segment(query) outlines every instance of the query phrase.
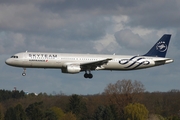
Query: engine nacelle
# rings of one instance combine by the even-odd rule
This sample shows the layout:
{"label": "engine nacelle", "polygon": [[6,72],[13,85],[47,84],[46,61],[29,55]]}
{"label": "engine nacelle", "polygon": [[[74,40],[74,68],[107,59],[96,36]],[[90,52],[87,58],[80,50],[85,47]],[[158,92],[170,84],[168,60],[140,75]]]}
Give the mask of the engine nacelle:
{"label": "engine nacelle", "polygon": [[81,69],[79,65],[68,65],[60,70],[62,70],[62,73],[68,73],[73,74],[78,73],[82,70]]}

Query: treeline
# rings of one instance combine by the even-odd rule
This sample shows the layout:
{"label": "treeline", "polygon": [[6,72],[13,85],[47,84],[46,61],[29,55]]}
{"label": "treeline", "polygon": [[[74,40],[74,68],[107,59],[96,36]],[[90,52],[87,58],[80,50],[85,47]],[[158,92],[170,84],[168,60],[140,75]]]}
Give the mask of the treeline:
{"label": "treeline", "polygon": [[23,91],[12,91],[4,90],[0,90],[0,102],[13,98],[15,99],[22,98],[26,95],[25,94]]}
{"label": "treeline", "polygon": [[173,90],[166,92],[146,92],[144,87],[142,83],[138,81],[126,80],[119,80],[114,84],[110,83],[104,90],[104,92],[100,94],[90,95],[78,95],[74,94],[69,96],[62,94],[52,95],[48,95],[45,93],[40,93],[39,95],[31,94],[26,95],[23,91],[14,91],[0,90],[0,120],[148,120],[180,120],[180,90]]}

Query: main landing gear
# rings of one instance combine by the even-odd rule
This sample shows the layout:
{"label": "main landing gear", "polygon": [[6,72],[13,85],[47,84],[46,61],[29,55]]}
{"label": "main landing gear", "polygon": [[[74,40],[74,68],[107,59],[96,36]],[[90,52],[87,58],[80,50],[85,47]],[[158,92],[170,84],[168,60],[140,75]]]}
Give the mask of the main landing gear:
{"label": "main landing gear", "polygon": [[91,78],[89,79],[93,78],[93,76],[89,70],[89,73],[86,72],[88,71],[85,71],[84,78]]}
{"label": "main landing gear", "polygon": [[24,70],[22,74],[22,76],[26,76],[26,68],[23,68]]}

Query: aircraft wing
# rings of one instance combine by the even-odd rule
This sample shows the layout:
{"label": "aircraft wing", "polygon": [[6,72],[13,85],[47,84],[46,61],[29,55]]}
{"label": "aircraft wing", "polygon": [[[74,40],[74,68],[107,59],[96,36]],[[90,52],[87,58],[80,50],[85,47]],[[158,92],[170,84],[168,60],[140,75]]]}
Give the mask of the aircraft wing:
{"label": "aircraft wing", "polygon": [[109,58],[105,59],[97,61],[89,62],[85,63],[81,63],[80,65],[82,70],[94,70],[98,67],[101,67],[101,65],[106,64],[111,60],[112,60],[112,58]]}

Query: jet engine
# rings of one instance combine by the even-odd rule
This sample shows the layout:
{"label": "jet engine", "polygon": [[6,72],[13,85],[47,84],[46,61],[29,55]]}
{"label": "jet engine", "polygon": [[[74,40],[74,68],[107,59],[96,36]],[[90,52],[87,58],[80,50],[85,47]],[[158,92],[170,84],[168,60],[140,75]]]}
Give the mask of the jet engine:
{"label": "jet engine", "polygon": [[82,70],[81,69],[79,65],[68,65],[60,70],[62,70],[62,73],[68,73],[73,74],[78,73]]}

